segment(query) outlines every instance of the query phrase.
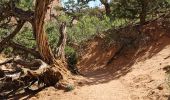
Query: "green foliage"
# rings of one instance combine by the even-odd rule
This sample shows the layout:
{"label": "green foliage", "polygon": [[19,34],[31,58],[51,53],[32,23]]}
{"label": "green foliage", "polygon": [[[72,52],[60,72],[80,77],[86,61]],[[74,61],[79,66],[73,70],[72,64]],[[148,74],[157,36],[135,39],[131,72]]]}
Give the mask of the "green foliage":
{"label": "green foliage", "polygon": [[26,24],[19,33],[15,36],[14,41],[29,48],[35,48],[36,46],[35,39],[33,35],[32,29],[30,25],[31,24]]}
{"label": "green foliage", "polygon": [[[60,23],[62,22],[66,22],[68,27],[67,28],[68,42],[76,43],[78,44],[82,42],[83,41],[87,40],[95,35],[112,28],[117,28],[121,26],[125,26],[130,22],[134,21],[135,19],[135,22],[139,22],[139,15],[141,12],[141,7],[140,0],[112,0],[110,4],[112,12],[112,16],[110,18],[103,14],[104,10],[99,8],[88,8],[88,4],[87,6],[88,1],[92,1],[91,0],[87,0],[83,2],[79,0],[76,3],[75,0],[69,0],[66,2],[64,2],[64,6],[65,10],[62,15],[58,16],[54,19],[51,20],[46,23],[45,27],[48,34],[49,42],[53,50],[57,47],[57,43],[59,39],[60,34],[59,33]],[[22,28],[22,30],[15,36],[14,41],[30,48],[34,48],[36,47],[36,43],[33,34],[31,25],[27,24]],[[160,10],[158,11],[163,10],[169,7],[170,0],[148,0],[147,5],[148,3],[147,9],[147,13],[149,14],[154,12]],[[18,5],[16,6],[25,10],[33,10],[34,6],[34,0],[16,0],[19,1],[15,3]],[[75,55],[75,51],[70,47],[66,47],[66,54],[67,56],[71,56],[71,60]],[[0,37],[2,38],[7,35],[7,33],[11,31],[13,29],[1,29],[0,32]],[[78,23],[71,26],[70,24],[73,16],[76,17],[77,22]],[[0,4],[2,5],[5,2],[11,1],[9,0],[1,0]],[[112,34],[116,36],[117,33]],[[147,16],[150,17],[149,15]]]}
{"label": "green foliage", "polygon": [[35,0],[19,0],[17,3],[17,5],[18,7],[23,9],[26,10],[33,10],[34,6],[34,5],[33,1]]}
{"label": "green foliage", "polygon": [[3,5],[5,3],[9,2],[11,0],[0,0],[0,4]]}
{"label": "green foliage", "polygon": [[12,53],[13,49],[9,47],[10,48],[5,48],[4,53],[4,54],[8,55]]}
{"label": "green foliage", "polygon": [[84,15],[86,16],[81,17],[77,24],[72,27],[68,29],[68,36],[69,40],[71,40],[73,42],[79,43],[87,39],[96,34],[106,30],[110,28],[111,28],[111,26],[109,18],[105,16],[103,20],[102,20],[95,16],[92,16],[92,17],[88,15]]}
{"label": "green foliage", "polygon": [[[69,42],[75,43],[79,43],[85,40],[90,38],[92,36],[96,34],[106,30],[110,28],[111,28],[111,26],[110,21],[108,17],[104,16],[104,19],[102,20],[95,16],[92,17],[88,15],[81,17],[77,24],[75,25],[72,26],[74,27],[67,27],[67,33]],[[72,17],[70,17],[66,15],[62,15],[57,18],[57,20],[54,20],[54,19],[45,24],[46,31],[48,34],[49,42],[51,47],[54,49],[57,47],[57,43],[59,39],[60,34],[59,31],[60,23],[64,21],[65,23],[66,21],[68,26],[69,26],[71,18]],[[31,26],[27,24],[26,24],[20,32],[15,38],[14,40],[18,43],[19,43],[26,46],[30,48],[35,48],[36,45],[35,40],[33,35]]]}
{"label": "green foliage", "polygon": [[71,69],[72,70],[76,67],[77,61],[77,59],[78,61],[76,52],[72,47],[66,46],[65,51],[66,56],[68,64],[68,65]]}
{"label": "green foliage", "polygon": [[74,0],[69,0],[66,2],[64,2],[64,7],[66,11],[71,12],[79,12],[83,9],[88,8],[88,7],[87,3],[78,2]]}
{"label": "green foliage", "polygon": [[118,18],[114,20],[113,19],[112,26],[116,28],[126,26],[128,24],[129,24],[130,21],[133,21],[128,19],[122,18]]}
{"label": "green foliage", "polygon": [[51,22],[50,20],[47,24],[46,22],[45,28],[46,26],[46,33],[48,33],[48,37],[49,43],[52,49],[55,49],[57,47],[57,43],[59,39],[59,26],[61,25],[57,24],[59,23],[53,20]]}
{"label": "green foliage", "polygon": [[8,2],[12,2],[11,1],[15,3],[17,7],[21,8],[25,10],[33,10],[34,6],[34,2],[33,4],[34,0],[0,0],[0,5],[2,5]]}
{"label": "green foliage", "polygon": [[74,55],[76,51],[71,47],[70,46],[66,46],[65,48],[65,52],[66,56],[73,55]]}
{"label": "green foliage", "polygon": [[68,65],[69,69],[72,73],[77,74],[77,69],[76,65],[78,60],[78,57],[76,52],[72,47],[66,46],[65,51]]}
{"label": "green foliage", "polygon": [[67,85],[66,88],[66,90],[64,91],[68,92],[74,90],[74,86],[72,85]]}
{"label": "green foliage", "polygon": [[[141,5],[142,7],[141,2],[143,0],[113,0],[111,4],[112,10],[112,17],[115,18],[127,18],[132,19],[139,18],[139,14],[140,14],[142,10]],[[149,1],[145,1],[147,5],[146,6],[147,12],[148,14],[151,13],[159,11],[160,9],[164,9],[168,8],[170,4],[169,1],[170,0],[147,0]]]}
{"label": "green foliage", "polygon": [[7,29],[0,28],[0,38],[1,38],[5,37],[8,33],[9,32],[11,31]]}
{"label": "green foliage", "polygon": [[101,32],[111,28],[112,25],[109,18],[105,16],[103,16],[103,19],[101,19],[96,16],[85,15],[80,17],[77,23],[71,27],[70,26],[70,22],[72,18],[72,17],[65,14],[66,15],[62,14],[64,15],[58,16],[56,20],[53,19],[47,23],[46,24],[46,32],[48,33],[49,37],[49,41],[51,46],[54,47],[56,46],[59,36],[60,36],[59,31],[60,23],[62,22],[66,22],[67,24],[67,29],[68,41],[74,43],[79,43],[90,38],[92,36],[96,34],[101,33]]}
{"label": "green foliage", "polygon": [[99,7],[94,7],[96,8],[89,8],[84,11],[84,14],[91,16],[95,16],[101,19],[103,18],[104,12],[102,10],[101,11]]}

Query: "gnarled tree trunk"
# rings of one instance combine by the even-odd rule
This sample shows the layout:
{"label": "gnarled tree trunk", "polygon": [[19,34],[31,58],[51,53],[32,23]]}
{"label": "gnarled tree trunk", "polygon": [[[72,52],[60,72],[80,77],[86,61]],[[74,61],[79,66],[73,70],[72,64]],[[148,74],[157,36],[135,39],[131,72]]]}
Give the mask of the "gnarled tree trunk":
{"label": "gnarled tree trunk", "polygon": [[[12,59],[0,64],[1,65],[8,63],[13,63],[18,64],[22,66],[27,66],[24,68],[20,68],[24,74],[22,76],[20,72],[18,76],[18,73],[14,74],[15,75],[8,75],[4,73],[4,72],[0,70],[0,77],[3,77],[2,81],[4,82],[3,87],[0,87],[0,93],[2,93],[6,91],[10,91],[9,92],[6,96],[8,96],[12,94],[16,91],[18,91],[21,89],[26,89],[26,90],[37,81],[41,84],[42,83],[46,86],[53,86],[57,84],[58,88],[66,89],[67,82],[67,79],[71,77],[71,75],[67,68],[66,67],[64,62],[59,59],[56,59],[50,47],[48,42],[48,38],[44,28],[44,22],[46,13],[49,5],[53,0],[36,0],[36,6],[35,10],[34,21],[31,23],[33,27],[34,35],[36,40],[39,53],[40,56],[43,61],[39,60],[36,60],[31,63],[32,62],[23,62],[22,60],[18,59]],[[22,27],[24,23],[25,22],[19,24],[21,24],[22,25],[18,25],[14,32],[2,41],[2,43],[6,43],[7,40],[9,40],[16,35],[16,34]],[[16,47],[18,47],[18,45],[14,43],[10,42]],[[5,80],[10,77],[10,81],[8,82]],[[26,49],[26,52],[27,51],[31,52],[31,50]],[[24,84],[20,84],[21,81]],[[64,44],[66,41],[67,40],[64,40]],[[13,77],[16,79],[11,79]],[[63,43],[59,43],[60,45]],[[25,50],[25,48],[21,48]],[[19,48],[21,47],[20,45]],[[40,67],[35,67],[38,66]],[[16,75],[17,74],[17,78]]]}
{"label": "gnarled tree trunk", "polygon": [[65,52],[64,51],[66,43],[67,38],[66,29],[66,22],[63,22],[60,27],[59,33],[60,31],[60,36],[57,46],[56,53],[56,57],[62,60],[63,61],[65,61]]}
{"label": "gnarled tree trunk", "polygon": [[36,1],[35,16],[35,27],[34,27],[36,38],[37,45],[40,55],[42,59],[43,60],[48,64],[51,66],[51,67],[47,69],[44,73],[46,73],[45,80],[47,79],[49,81],[46,83],[50,84],[50,82],[52,83],[56,83],[52,81],[57,80],[61,80],[67,76],[70,76],[70,73],[62,62],[63,61],[57,60],[56,61],[54,54],[53,54],[51,49],[49,45],[47,35],[44,29],[44,21],[47,10],[49,5],[53,0],[38,0]]}
{"label": "gnarled tree trunk", "polygon": [[147,7],[148,5],[146,0],[139,0],[140,4],[141,4],[141,8],[140,19],[140,23],[141,25],[145,23],[146,22],[147,12]]}
{"label": "gnarled tree trunk", "polygon": [[48,6],[51,2],[53,0],[38,0],[36,1],[35,16],[35,28],[36,40],[39,52],[42,58],[46,63],[51,64],[52,64],[54,59],[55,59],[51,49],[49,46],[47,35],[45,32],[44,27],[44,21],[45,17],[48,7]]}
{"label": "gnarled tree trunk", "polygon": [[100,0],[103,5],[104,5],[106,14],[109,18],[111,14],[111,10],[110,5],[108,0]]}

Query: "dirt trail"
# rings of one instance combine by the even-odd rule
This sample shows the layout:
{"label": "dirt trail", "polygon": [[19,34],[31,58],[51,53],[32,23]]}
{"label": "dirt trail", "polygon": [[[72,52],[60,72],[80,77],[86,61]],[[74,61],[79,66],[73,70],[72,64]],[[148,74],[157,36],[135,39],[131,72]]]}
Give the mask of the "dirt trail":
{"label": "dirt trail", "polygon": [[170,58],[166,59],[164,59],[170,55],[169,49],[170,51],[170,45],[166,45],[164,48],[150,58],[146,58],[149,51],[149,49],[146,53],[145,56],[141,57],[131,66],[130,70],[127,74],[114,78],[114,74],[110,75],[114,68],[111,71],[110,66],[109,66],[107,70],[108,72],[103,71],[103,73],[99,71],[101,73],[93,73],[91,74],[86,71],[84,71],[86,77],[86,81],[82,82],[82,86],[75,87],[77,88],[70,92],[65,92],[56,90],[56,89],[51,87],[44,90],[40,92],[30,99],[34,100],[38,100],[36,99],[43,100],[167,100],[168,96],[170,95],[170,91],[167,90],[170,88],[168,88],[166,80],[166,75],[163,69],[165,66],[170,65]]}
{"label": "dirt trail", "polygon": [[114,60],[110,64],[106,64],[109,60],[115,53],[116,49],[114,45],[108,46],[106,47],[104,42],[102,38],[94,38],[93,41],[89,41],[85,49],[82,57],[78,64],[78,67],[81,73],[84,74],[84,77],[79,77],[78,84],[75,89],[69,92],[65,92],[61,90],[58,90],[53,87],[46,88],[38,93],[33,95],[21,95],[14,99],[28,100],[26,99],[34,100],[167,100],[170,95],[170,89],[167,84],[167,75],[163,69],[165,66],[170,65],[170,38],[165,34],[169,34],[170,31],[166,31],[164,28],[160,28],[160,26],[155,25],[150,25],[154,27],[145,26],[147,27],[145,29],[153,39],[148,44],[144,44],[138,49],[134,48],[126,49]]}
{"label": "dirt trail", "polygon": [[80,71],[85,75],[85,79],[83,79],[83,82],[72,91],[68,92],[59,91],[52,87],[42,91],[37,94],[30,99],[34,100],[38,100],[36,99],[43,100],[166,100],[170,94],[169,88],[167,84],[167,77],[163,68],[168,65],[170,65],[170,58],[164,59],[170,55],[170,38],[166,37],[162,37],[159,41],[152,43],[147,47],[145,51],[143,51],[137,55],[136,56],[133,50],[129,51],[127,50],[128,53],[133,51],[133,53],[125,56],[124,53],[121,57],[114,61],[109,65],[105,66],[110,56],[114,52],[108,51],[104,52],[100,51],[93,53],[92,54],[93,50],[102,50],[96,45],[100,45],[101,42],[95,42],[90,45],[98,49],[90,48],[83,57],[81,62],[79,64]]}

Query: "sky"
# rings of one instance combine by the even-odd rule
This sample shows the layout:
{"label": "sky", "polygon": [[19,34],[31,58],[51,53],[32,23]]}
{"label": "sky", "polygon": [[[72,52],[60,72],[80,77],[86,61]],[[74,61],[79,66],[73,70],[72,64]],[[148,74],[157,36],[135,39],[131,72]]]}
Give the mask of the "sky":
{"label": "sky", "polygon": [[97,1],[93,1],[89,2],[89,6],[92,7],[101,6],[101,4],[99,0],[95,0]]}
{"label": "sky", "polygon": [[[92,7],[101,6],[100,0],[97,0],[89,2],[89,5],[88,3],[89,7]],[[62,0],[62,5],[63,3],[63,2],[67,2],[69,0]]]}

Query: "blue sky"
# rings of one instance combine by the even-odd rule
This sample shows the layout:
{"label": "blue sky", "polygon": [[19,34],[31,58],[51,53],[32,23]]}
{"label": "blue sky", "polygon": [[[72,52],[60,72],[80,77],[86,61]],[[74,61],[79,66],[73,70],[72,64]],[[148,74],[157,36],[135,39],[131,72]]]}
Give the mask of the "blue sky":
{"label": "blue sky", "polygon": [[101,6],[101,4],[99,0],[95,0],[97,1],[93,1],[89,2],[89,6],[92,7]]}
{"label": "blue sky", "polygon": [[[100,0],[97,0],[89,2],[89,6],[92,7],[101,6]],[[62,2],[66,2],[68,0],[62,0]]]}

